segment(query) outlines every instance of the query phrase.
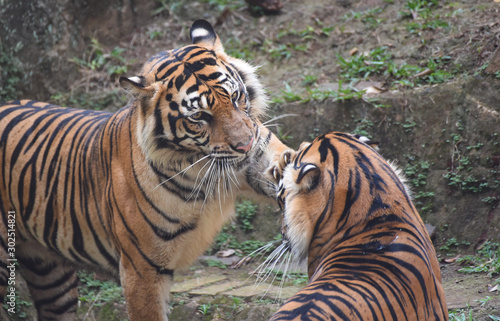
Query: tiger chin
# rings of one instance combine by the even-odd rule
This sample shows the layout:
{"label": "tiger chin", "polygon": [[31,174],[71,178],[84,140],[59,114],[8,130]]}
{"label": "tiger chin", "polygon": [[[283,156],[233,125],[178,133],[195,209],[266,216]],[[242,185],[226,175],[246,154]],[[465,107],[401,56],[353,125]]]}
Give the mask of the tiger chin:
{"label": "tiger chin", "polygon": [[286,148],[259,120],[266,112],[266,96],[252,66],[226,54],[219,38],[208,21],[196,20],[190,30],[192,45],[159,53],[147,60],[139,76],[120,78],[120,83],[132,98],[131,104],[115,113],[67,108],[29,100],[12,101],[0,106],[0,286],[0,301],[5,298],[10,272],[6,268],[10,259],[15,258],[27,283],[40,320],[74,320],[78,301],[76,269],[81,267],[114,276],[122,285],[130,320],[167,320],[169,292],[175,270],[187,267],[206,250],[222,227],[234,214],[235,199],[241,195],[271,198],[274,192],[271,184],[265,182],[262,174],[272,161]]}
{"label": "tiger chin", "polygon": [[282,244],[277,250],[288,249],[295,260],[307,260],[308,285],[287,301],[272,317],[271,321],[299,320],[448,320],[447,304],[441,282],[440,269],[435,251],[422,221],[410,198],[408,190],[396,170],[380,156],[366,138],[338,132],[317,137],[311,144],[303,144],[297,152],[290,150],[284,152],[276,163],[268,169],[268,175],[273,178],[277,186],[277,197],[282,211]]}

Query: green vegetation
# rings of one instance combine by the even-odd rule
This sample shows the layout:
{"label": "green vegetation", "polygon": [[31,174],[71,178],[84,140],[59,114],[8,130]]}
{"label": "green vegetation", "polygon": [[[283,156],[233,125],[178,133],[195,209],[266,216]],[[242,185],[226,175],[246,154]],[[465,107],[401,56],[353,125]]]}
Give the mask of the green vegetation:
{"label": "green vegetation", "polygon": [[93,274],[85,271],[79,271],[78,275],[81,285],[79,288],[79,301],[91,304],[97,307],[101,307],[108,304],[119,303],[124,303],[124,299],[121,286],[112,281],[104,281],[95,279]]}
{"label": "green vegetation", "polygon": [[235,10],[246,6],[244,0],[200,0],[200,2],[209,4],[212,9],[215,9],[221,12],[227,9],[231,10]]}
{"label": "green vegetation", "polygon": [[70,61],[74,62],[80,69],[92,71],[105,71],[114,79],[117,77],[122,75],[128,71],[128,64],[126,60],[122,55],[125,51],[125,49],[116,46],[112,51],[108,51],[100,44],[96,38],[92,38],[90,47],[86,58],[81,59],[74,56]]}
{"label": "green vegetation", "polygon": [[476,256],[464,256],[458,259],[457,262],[462,265],[467,265],[459,270],[459,272],[466,273],[487,273],[490,278],[499,277],[492,284],[500,284],[500,244],[487,241],[482,246],[477,252]]}
{"label": "green vegetation", "polygon": [[245,200],[240,203],[236,205],[236,217],[240,227],[244,232],[249,232],[253,230],[253,226],[251,223],[255,216],[257,211],[257,206],[253,202],[248,200]]}
{"label": "green vegetation", "polygon": [[79,69],[82,76],[82,80],[74,84],[70,92],[58,93],[51,96],[51,101],[56,104],[63,106],[76,107],[88,109],[101,110],[109,106],[124,106],[127,101],[127,95],[117,86],[116,81],[119,77],[127,73],[132,62],[128,62],[124,57],[126,50],[120,47],[116,47],[110,51],[105,49],[94,37],[89,46],[89,48],[82,58],[73,57],[70,61],[74,63]]}
{"label": "green vegetation", "polygon": [[[467,140],[464,136],[464,126],[461,120],[456,122],[456,132],[450,134],[450,138],[445,141],[452,145],[451,164],[448,172],[444,176],[447,180],[449,185],[465,193],[478,193],[490,190],[496,190],[500,185],[500,181],[498,178],[498,171],[493,168],[489,169],[489,176],[475,174],[474,170],[481,161],[481,156],[477,153],[485,144],[481,142],[477,142],[473,145],[466,146]],[[495,132],[493,136],[497,136]]]}
{"label": "green vegetation", "polygon": [[409,179],[409,183],[416,188],[422,187],[426,185],[428,172],[431,165],[429,161],[415,161],[414,156],[408,155],[409,161],[404,170],[405,176]]}
{"label": "green vegetation", "polygon": [[17,91],[17,87],[21,80],[21,72],[18,66],[20,64],[19,60],[15,56],[15,54],[20,48],[14,49],[12,53],[9,53],[0,40],[0,102],[14,99],[18,97]]}
{"label": "green vegetation", "polygon": [[381,8],[374,8],[361,12],[355,12],[351,10],[350,12],[344,15],[344,21],[358,20],[362,22],[369,28],[375,28],[381,23],[386,20],[379,17],[379,14],[382,13],[383,9]]}
{"label": "green vegetation", "polygon": [[[234,222],[228,223],[216,237],[211,247],[207,252],[209,254],[214,254],[221,250],[230,249],[236,250],[236,254],[240,256],[244,256],[248,255],[267,244],[269,242],[260,241],[251,239],[251,232],[254,232],[254,228],[252,223],[258,212],[258,208],[256,204],[248,200],[243,200],[236,205],[236,219]],[[273,250],[273,248],[269,248],[267,253]],[[242,241],[238,239],[242,238],[247,238]]]}
{"label": "green vegetation", "polygon": [[403,17],[413,19],[407,24],[406,28],[409,32],[413,34],[417,34],[421,37],[421,31],[426,30],[434,30],[438,28],[448,28],[449,24],[445,20],[440,19],[439,15],[434,14],[433,11],[438,5],[438,1],[436,0],[426,1],[428,0],[408,0],[404,8],[400,13]]}
{"label": "green vegetation", "polygon": [[203,315],[209,315],[212,308],[212,305],[210,304],[203,304],[198,307],[198,311]]}
{"label": "green vegetation", "polygon": [[355,129],[350,132],[353,134],[358,134],[362,136],[364,136],[368,138],[372,138],[371,132],[374,125],[372,121],[368,120],[367,118],[363,118],[363,119],[353,121],[357,124]]}
{"label": "green vegetation", "polygon": [[415,206],[418,208],[420,213],[423,214],[429,213],[433,207],[433,203],[434,191],[426,191],[425,188],[427,184],[427,179],[431,164],[429,161],[417,161],[413,155],[405,155],[408,159],[408,163],[404,168],[404,173],[413,192],[413,198]]}
{"label": "green vegetation", "polygon": [[216,267],[222,269],[226,269],[227,267],[228,266],[224,263],[218,260],[210,259],[206,259],[202,261],[205,264],[209,267]]}
{"label": "green vegetation", "polygon": [[[26,312],[25,313],[25,308],[33,305],[33,303],[25,300],[20,297],[18,291],[16,291],[15,294],[15,300],[16,304],[15,309],[15,314],[8,313],[9,316],[12,317],[11,321],[18,320],[23,320],[27,319],[28,316]],[[3,308],[6,312],[11,307],[4,303]],[[5,301],[8,300],[6,296]]]}
{"label": "green vegetation", "polygon": [[[274,95],[271,99],[271,103],[276,104],[281,104],[287,102],[299,102],[304,103],[312,101],[323,101],[328,99],[332,101],[340,101],[354,99],[362,99],[364,91],[359,91],[352,87],[353,86],[343,87],[342,81],[340,81],[338,90],[331,89],[327,90],[323,90],[319,88],[310,88],[308,85],[302,92],[298,92],[289,85],[288,83],[284,82],[285,90],[281,90],[281,94]],[[376,101],[366,101],[373,104],[377,107]]]}
{"label": "green vegetation", "polygon": [[275,270],[271,275],[275,276],[275,281],[281,282],[283,281],[288,283],[286,284],[299,285],[306,285],[308,282],[308,277],[307,273],[297,272],[287,272],[286,274],[281,270]]}
{"label": "green vegetation", "polygon": [[443,69],[451,58],[446,56],[438,58],[429,58],[422,67],[405,63],[407,62],[396,63],[393,56],[388,47],[387,46],[377,47],[368,52],[355,54],[351,58],[347,59],[337,53],[338,63],[341,68],[341,78],[350,80],[357,79],[367,79],[373,76],[382,76],[393,85],[400,85],[410,87],[420,84],[430,84],[441,83],[452,77],[452,73],[448,72]]}
{"label": "green vegetation", "polygon": [[[457,259],[457,263],[463,267],[457,271],[468,274],[473,273],[486,273],[491,278],[496,278],[496,280],[492,280],[491,286],[500,285],[500,244],[487,241],[482,246],[477,252],[476,255],[469,255],[463,256]],[[473,309],[469,308],[450,311],[449,317],[451,321],[473,320],[473,321],[478,320],[474,315]],[[482,299],[478,300],[479,306],[484,307],[493,297],[487,296]],[[487,320],[500,321],[500,316],[490,314]],[[449,243],[456,247],[457,245],[456,239],[451,239]]]}
{"label": "green vegetation", "polygon": [[439,248],[440,251],[444,252],[448,255],[455,255],[455,251],[456,251],[461,247],[465,248],[466,247],[470,246],[470,243],[466,241],[459,241],[455,238],[451,238],[446,240],[445,244],[440,247]]}

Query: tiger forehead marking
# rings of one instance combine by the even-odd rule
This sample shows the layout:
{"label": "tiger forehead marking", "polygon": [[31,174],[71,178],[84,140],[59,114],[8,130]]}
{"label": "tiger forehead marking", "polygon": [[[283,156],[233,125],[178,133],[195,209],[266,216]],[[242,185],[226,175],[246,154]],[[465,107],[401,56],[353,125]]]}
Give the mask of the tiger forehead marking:
{"label": "tiger forehead marking", "polygon": [[[153,65],[145,76],[146,79],[153,79],[167,84],[167,95],[171,94],[166,100],[176,100],[180,105],[180,112],[187,113],[197,109],[213,109],[215,100],[224,100],[231,101],[235,98],[237,99],[242,95],[247,96],[245,85],[242,80],[235,67],[226,63],[217,56],[214,51],[205,49],[198,46],[192,45],[186,47],[180,52],[177,50],[161,53],[152,58],[146,65],[144,69],[147,69],[149,65]],[[172,92],[175,88],[177,96],[175,98]],[[163,70],[168,67],[167,71]]]}

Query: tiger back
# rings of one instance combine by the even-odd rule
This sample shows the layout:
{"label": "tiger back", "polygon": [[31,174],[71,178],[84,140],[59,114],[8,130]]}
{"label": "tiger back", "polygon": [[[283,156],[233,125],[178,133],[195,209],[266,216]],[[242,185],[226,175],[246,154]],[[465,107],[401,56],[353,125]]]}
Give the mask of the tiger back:
{"label": "tiger back", "polygon": [[269,170],[277,184],[278,200],[283,210],[282,219],[283,243],[297,260],[307,260],[309,284],[291,298],[273,315],[272,320],[448,320],[447,306],[441,282],[440,270],[435,251],[422,221],[411,200],[407,189],[396,170],[371,147],[358,138],[348,134],[334,132],[317,138],[310,144],[303,144],[297,152],[285,151],[276,165]]}
{"label": "tiger back", "polygon": [[211,243],[226,221],[233,217],[235,201],[239,195],[269,197],[273,193],[261,176],[266,167],[285,147],[259,120],[265,113],[266,104],[263,89],[251,65],[227,55],[211,25],[202,19],[194,22],[190,33],[193,44],[157,54],[147,61],[138,77],[120,78],[120,83],[131,95],[133,103],[115,113],[67,108],[29,100],[12,101],[0,107],[0,300],[4,299],[10,289],[8,264],[15,258],[27,283],[40,320],[74,320],[77,303],[77,268],[97,270],[120,281],[123,288],[130,320],[167,320],[169,293],[174,271],[189,266]]}

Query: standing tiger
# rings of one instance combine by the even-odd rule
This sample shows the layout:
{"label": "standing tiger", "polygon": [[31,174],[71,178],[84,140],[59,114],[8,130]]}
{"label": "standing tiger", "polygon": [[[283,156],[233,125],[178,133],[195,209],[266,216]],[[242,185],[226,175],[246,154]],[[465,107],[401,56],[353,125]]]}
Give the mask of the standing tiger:
{"label": "standing tiger", "polygon": [[[14,254],[26,280],[40,320],[74,320],[77,303],[77,283],[76,268],[82,267],[102,271],[119,279],[123,288],[130,320],[167,320],[169,292],[175,270],[188,266],[209,246],[217,233],[234,212],[235,198],[239,195],[272,195],[272,189],[263,180],[262,173],[285,147],[258,119],[265,113],[265,95],[252,66],[242,61],[228,56],[211,25],[203,20],[196,20],[189,33],[194,44],[178,49],[162,52],[154,56],[144,65],[140,76],[120,79],[120,83],[133,97],[133,104],[114,113],[66,108],[28,100],[10,102],[0,107],[0,280],[0,300],[4,300],[10,271],[6,268]],[[15,230],[15,250],[8,245],[11,230]]]}
{"label": "standing tiger", "polygon": [[290,151],[283,152],[277,165],[268,169],[277,184],[278,201],[283,210],[282,225],[283,241],[279,251],[286,247],[296,259],[307,260],[309,284],[287,301],[272,317],[271,321],[298,320],[364,320],[448,320],[448,311],[441,282],[440,269],[433,246],[422,221],[410,199],[407,189],[395,170],[362,138],[337,132],[317,137],[311,144],[303,144],[297,153]]}

